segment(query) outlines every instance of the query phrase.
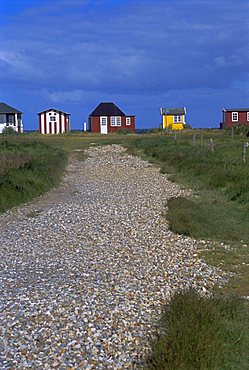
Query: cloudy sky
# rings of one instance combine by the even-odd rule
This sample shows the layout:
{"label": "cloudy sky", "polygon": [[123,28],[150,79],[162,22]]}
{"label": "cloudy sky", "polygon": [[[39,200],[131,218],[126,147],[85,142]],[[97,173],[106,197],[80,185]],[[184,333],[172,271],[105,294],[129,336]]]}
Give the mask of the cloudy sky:
{"label": "cloudy sky", "polygon": [[71,113],[72,129],[81,129],[89,114],[100,102],[114,102],[127,114],[137,115],[137,128],[158,127],[161,120],[159,107],[176,107],[187,106],[187,122],[194,127],[218,127],[221,119],[221,108],[249,107],[249,1],[243,0],[0,0],[0,100],[24,112],[24,126],[26,130],[37,129],[37,112],[53,107]]}

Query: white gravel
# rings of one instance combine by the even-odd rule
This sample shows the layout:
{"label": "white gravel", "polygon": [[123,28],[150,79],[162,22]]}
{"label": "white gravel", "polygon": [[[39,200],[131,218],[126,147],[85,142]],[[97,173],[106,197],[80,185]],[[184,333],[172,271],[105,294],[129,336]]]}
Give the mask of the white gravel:
{"label": "white gravel", "polygon": [[166,210],[165,205],[169,197],[190,194],[190,190],[185,190],[170,181],[155,167],[140,159],[125,154],[123,148],[117,145],[102,147],[91,147],[88,151],[89,158],[85,162],[71,161],[61,186],[31,204],[8,212],[0,216],[0,318],[1,325],[0,340],[0,369],[133,369],[148,351],[148,340],[155,330],[162,305],[176,289],[192,286],[207,293],[214,284],[224,282],[219,270],[209,266],[197,257],[197,241],[170,232],[164,216]]}

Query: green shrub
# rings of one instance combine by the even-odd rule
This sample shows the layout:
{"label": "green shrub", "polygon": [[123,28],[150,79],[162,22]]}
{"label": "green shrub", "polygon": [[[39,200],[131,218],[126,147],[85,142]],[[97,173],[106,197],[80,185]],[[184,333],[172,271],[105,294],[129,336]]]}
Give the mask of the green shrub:
{"label": "green shrub", "polygon": [[118,134],[123,135],[131,134],[134,132],[129,128],[121,128],[123,129],[119,129],[117,132]]}
{"label": "green shrub", "polygon": [[192,129],[191,125],[189,124],[184,124],[183,127],[183,129]]}
{"label": "green shrub", "polygon": [[247,240],[249,227],[249,214],[240,206],[235,207],[231,202],[225,202],[223,198],[192,198],[188,199],[183,197],[170,198],[168,202],[167,218],[171,230],[177,233],[182,234],[201,239],[209,239],[227,242],[239,242],[242,240]]}
{"label": "green shrub", "polygon": [[5,127],[2,132],[3,135],[8,136],[18,135],[19,133],[16,131],[11,127]]}
{"label": "green shrub", "polygon": [[161,128],[151,128],[149,131],[149,133],[155,134],[159,134],[163,132],[164,130]]}
{"label": "green shrub", "polygon": [[208,297],[201,297],[194,289],[176,293],[171,302],[165,306],[160,323],[160,332],[156,339],[152,341],[151,348],[153,349],[148,357],[144,368],[148,370],[205,370],[209,369],[236,370],[244,370],[248,369],[249,357],[249,319],[244,300],[233,297],[218,296]]}
{"label": "green shrub", "polygon": [[241,125],[236,124],[234,125],[233,126],[234,134],[237,135],[241,135],[245,136],[249,131],[249,125],[247,124],[239,124]]}

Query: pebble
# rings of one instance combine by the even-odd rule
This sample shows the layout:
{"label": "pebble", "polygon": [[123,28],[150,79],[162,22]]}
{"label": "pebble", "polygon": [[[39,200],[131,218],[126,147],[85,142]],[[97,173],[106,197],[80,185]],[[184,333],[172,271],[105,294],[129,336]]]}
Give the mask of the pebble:
{"label": "pebble", "polygon": [[158,319],[164,303],[179,289],[193,287],[203,294],[209,294],[215,284],[222,285],[225,281],[222,271],[208,265],[198,257],[198,242],[191,238],[175,234],[170,231],[165,217],[167,198],[179,196],[191,196],[191,191],[169,181],[158,168],[136,157],[126,154],[125,149],[118,145],[108,145],[103,147],[91,146],[87,151],[88,158],[83,162],[71,159],[61,185],[30,204],[11,210],[0,216],[0,369],[134,369],[139,367],[149,350],[149,340],[156,333]]}

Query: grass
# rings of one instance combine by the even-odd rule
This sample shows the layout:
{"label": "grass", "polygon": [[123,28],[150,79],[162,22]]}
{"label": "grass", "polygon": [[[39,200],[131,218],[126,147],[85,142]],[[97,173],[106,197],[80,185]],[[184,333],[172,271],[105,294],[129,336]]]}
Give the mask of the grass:
{"label": "grass", "polygon": [[248,311],[243,300],[236,297],[223,297],[219,296],[205,297],[201,297],[194,290],[190,290],[177,293],[169,304],[165,306],[159,325],[161,329],[160,334],[152,341],[151,346],[152,350],[146,361],[145,369],[150,370],[154,369],[185,370],[229,369],[238,370],[248,369],[249,357],[249,320]]}
{"label": "grass", "polygon": [[[7,139],[0,137],[0,157],[2,165],[0,171],[0,212],[28,200],[58,183],[65,166],[67,155],[73,152],[81,160],[86,159],[83,151],[92,143],[99,145],[116,143],[126,146],[131,154],[138,155],[160,166],[162,172],[170,174],[170,179],[193,189],[194,196],[188,199],[180,197],[169,199],[167,216],[171,229],[177,232],[197,238],[210,240],[209,245],[200,251],[200,255],[209,263],[233,274],[229,282],[223,289],[223,293],[217,292],[211,297],[200,297],[194,290],[178,292],[165,307],[159,324],[160,330],[158,336],[151,343],[151,353],[147,360],[144,368],[149,369],[193,370],[220,369],[247,369],[249,361],[248,302],[240,296],[249,296],[249,248],[247,244],[249,240],[249,160],[242,164],[241,147],[245,139],[240,130],[235,130],[233,140],[229,132],[215,131],[189,131],[175,134],[119,135],[109,135],[105,137],[100,135],[76,134],[53,136],[25,135]],[[37,217],[35,213],[31,213],[29,217]],[[221,242],[229,244],[226,248]],[[210,139],[215,143],[212,147]]]}
{"label": "grass", "polygon": [[[249,359],[249,303],[243,297],[249,295],[249,159],[242,163],[242,143],[247,140],[239,130],[232,140],[230,132],[201,132],[192,131],[175,135],[151,135],[145,136],[128,145],[129,152],[142,157],[161,167],[161,172],[170,174],[170,179],[192,189],[193,197],[187,199],[182,197],[169,199],[166,216],[173,231],[199,239],[205,239],[211,241],[198,252],[209,264],[216,266],[233,275],[221,291],[216,289],[212,297],[201,297],[194,291],[184,291],[177,293],[169,304],[165,306],[159,326],[159,335],[151,344],[151,353],[146,362],[146,369],[194,370],[205,369],[248,369]],[[212,139],[214,146],[210,145]]]}
{"label": "grass", "polygon": [[167,216],[171,229],[175,232],[190,236],[199,239],[209,239],[231,243],[244,241],[248,241],[249,219],[249,214],[244,207],[239,204],[235,207],[234,203],[216,197],[208,198],[204,195],[203,197],[185,198],[181,197],[175,198],[171,198],[168,202],[168,208]]}
{"label": "grass", "polygon": [[[238,133],[233,140],[229,132],[217,131],[190,131],[177,134],[176,141],[174,135],[145,135],[132,143],[127,144],[129,152],[143,157],[160,166],[162,172],[171,174],[168,178],[193,189],[193,197],[187,199],[180,197],[169,200],[166,216],[173,231],[199,239],[203,239],[230,244],[238,256],[238,274],[247,280],[247,295],[249,295],[249,282],[247,270],[249,265],[249,246],[242,257],[239,252],[242,245],[249,243],[249,159],[243,164],[241,155],[242,151],[242,143],[248,139]],[[234,279],[230,287],[232,293],[245,294],[245,285],[242,290],[238,280],[237,286]],[[208,260],[208,252],[213,259],[215,252],[214,244],[210,242],[210,250],[199,254]],[[223,259],[222,268],[227,271],[230,266],[228,254],[225,249]],[[211,137],[214,143],[214,153],[211,149],[210,142]],[[220,264],[220,255],[217,250],[217,258],[216,265]],[[193,135],[195,135],[195,141],[193,144]]]}
{"label": "grass", "polygon": [[58,184],[65,168],[68,155],[73,153],[78,159],[82,161],[86,159],[84,152],[91,144],[101,145],[126,142],[133,139],[134,135],[110,135],[103,137],[103,135],[93,135],[84,133],[56,135],[40,135],[37,133],[29,133],[31,134],[0,135],[0,159],[1,163],[0,170],[0,214],[11,208],[31,200],[35,197],[47,191]]}
{"label": "grass", "polygon": [[52,187],[58,184],[65,167],[67,156],[62,150],[56,149],[41,142],[31,141],[33,142],[10,140],[0,141],[0,157],[1,161],[0,184],[0,212],[3,212],[13,207],[28,201],[41,194],[47,191]]}

